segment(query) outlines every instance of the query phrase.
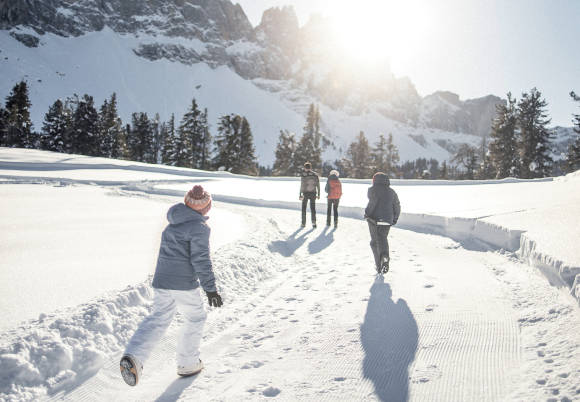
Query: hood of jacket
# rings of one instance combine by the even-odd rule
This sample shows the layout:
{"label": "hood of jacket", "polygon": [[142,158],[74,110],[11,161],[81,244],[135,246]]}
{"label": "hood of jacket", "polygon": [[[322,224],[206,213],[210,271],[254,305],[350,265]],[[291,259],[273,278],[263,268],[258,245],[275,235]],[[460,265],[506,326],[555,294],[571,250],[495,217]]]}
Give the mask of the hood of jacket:
{"label": "hood of jacket", "polygon": [[337,180],[339,179],[338,176],[337,176],[333,174],[331,174],[330,176],[329,174],[328,180]]}
{"label": "hood of jacket", "polygon": [[167,214],[167,218],[170,224],[179,224],[190,221],[200,221],[204,222],[209,218],[206,216],[204,216],[190,208],[183,203],[179,203],[174,205],[168,210]]}
{"label": "hood of jacket", "polygon": [[383,173],[378,173],[373,176],[373,186],[378,185],[383,185],[390,186],[390,181],[387,175]]}

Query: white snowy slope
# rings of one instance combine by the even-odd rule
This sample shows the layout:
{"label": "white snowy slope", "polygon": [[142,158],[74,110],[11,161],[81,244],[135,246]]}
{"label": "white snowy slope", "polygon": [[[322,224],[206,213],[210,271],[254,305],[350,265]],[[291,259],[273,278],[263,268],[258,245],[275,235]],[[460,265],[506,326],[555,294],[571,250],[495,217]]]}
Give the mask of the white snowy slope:
{"label": "white snowy slope", "polygon": [[[259,180],[231,175],[25,150],[0,149],[0,234],[1,316],[13,321],[16,313],[25,321],[0,331],[0,400],[265,400],[273,397],[283,400],[447,400],[467,401],[576,400],[580,398],[580,308],[566,288],[553,287],[543,274],[518,253],[503,251],[477,239],[477,229],[471,238],[459,236],[469,219],[485,216],[479,204],[475,215],[437,200],[447,191],[452,199],[479,191],[484,201],[490,188],[499,187],[493,193],[498,202],[488,208],[497,224],[503,224],[499,211],[510,211],[509,194],[533,185],[539,194],[551,191],[564,198],[560,185],[577,188],[577,174],[558,181],[472,185],[395,184],[405,211],[405,192],[411,189],[429,205],[423,227],[417,227],[419,211],[412,209],[390,233],[392,269],[383,279],[373,274],[368,232],[358,207],[342,206],[338,230],[326,229],[323,214],[318,215],[319,228],[298,230],[297,181],[288,178]],[[180,316],[146,362],[142,382],[135,388],[126,387],[118,372],[118,359],[131,334],[150,307],[152,293],[147,276],[153,268],[165,211],[169,206],[182,200],[183,189],[199,182],[216,196],[210,216],[213,257],[218,283],[226,305],[221,309],[210,309],[201,352],[207,368],[195,378],[178,379],[175,372],[175,338]],[[562,197],[557,205],[538,195],[536,204],[521,200],[521,212],[504,213],[509,224],[537,220],[541,224],[542,211],[568,209],[568,222],[558,222],[573,234],[578,215]],[[364,204],[365,183],[345,181],[345,193],[364,192],[355,202]],[[436,226],[437,210],[448,225]],[[543,233],[560,233],[546,225]]]}
{"label": "white snowy slope", "polygon": [[[153,61],[137,56],[133,50],[141,44],[163,42],[180,44],[185,41],[190,48],[199,45],[197,39],[165,38],[158,36],[121,34],[105,29],[76,37],[63,37],[49,33],[42,35],[40,47],[29,48],[11,36],[8,30],[0,30],[0,96],[7,96],[15,84],[21,80],[28,81],[32,103],[31,116],[35,129],[40,130],[46,112],[55,100],[86,93],[93,96],[98,106],[115,91],[117,95],[119,112],[125,123],[129,123],[133,112],[147,112],[152,118],[156,112],[165,121],[174,113],[178,122],[195,97],[200,107],[208,109],[212,130],[215,135],[218,118],[224,114],[235,113],[246,116],[252,128],[259,163],[272,166],[280,129],[286,129],[301,135],[305,120],[305,113],[310,103],[318,103],[316,99],[307,95],[293,96],[286,91],[278,93],[262,89],[250,80],[245,80],[226,66],[212,68],[204,63],[188,65],[164,59]],[[351,114],[320,104],[325,133],[335,142],[335,148],[329,148],[324,156],[332,161],[346,151],[348,145],[362,129],[371,143],[375,142],[379,135],[392,133],[402,160],[413,160],[421,157],[441,160],[449,158],[449,152],[437,145],[436,140],[468,143],[475,146],[482,140],[477,136],[424,128],[416,128],[394,121],[374,111],[358,114]],[[18,32],[34,34],[33,30],[21,26]],[[408,135],[415,135],[419,142]]]}

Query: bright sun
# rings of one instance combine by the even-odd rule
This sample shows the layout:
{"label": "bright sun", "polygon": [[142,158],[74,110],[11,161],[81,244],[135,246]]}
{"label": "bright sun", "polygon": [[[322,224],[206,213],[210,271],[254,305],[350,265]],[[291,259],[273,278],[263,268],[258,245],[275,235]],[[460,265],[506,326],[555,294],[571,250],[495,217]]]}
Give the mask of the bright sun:
{"label": "bright sun", "polygon": [[339,45],[353,62],[361,63],[378,64],[385,61],[396,60],[400,63],[406,61],[427,42],[426,36],[431,25],[431,18],[424,2],[409,0],[404,1],[382,0],[359,0],[355,2],[331,2],[332,6],[328,11],[330,17],[334,22],[334,35]]}

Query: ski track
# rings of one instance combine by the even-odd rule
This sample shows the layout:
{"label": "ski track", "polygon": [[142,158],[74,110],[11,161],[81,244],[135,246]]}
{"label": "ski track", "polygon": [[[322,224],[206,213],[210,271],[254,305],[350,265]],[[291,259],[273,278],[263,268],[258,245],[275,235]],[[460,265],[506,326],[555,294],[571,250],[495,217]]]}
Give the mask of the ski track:
{"label": "ski track", "polygon": [[[390,233],[391,271],[383,277],[374,275],[367,224],[359,220],[342,218],[337,231],[324,227],[325,216],[318,215],[319,229],[298,229],[300,212],[216,203],[216,208],[225,208],[243,216],[249,228],[247,237],[222,247],[213,254],[219,279],[219,264],[243,258],[249,248],[277,269],[246,279],[242,271],[236,280],[243,285],[241,290],[226,289],[223,308],[210,310],[200,351],[206,367],[199,376],[178,379],[175,372],[175,338],[180,319],[179,315],[146,363],[140,385],[128,388],[119,375],[118,362],[121,353],[112,356],[97,373],[76,381],[75,387],[49,396],[49,400],[99,401],[108,399],[173,401],[178,400],[334,400],[429,401],[576,400],[580,397],[579,336],[565,338],[562,333],[580,334],[580,315],[574,301],[564,292],[550,286],[536,270],[519,262],[515,256],[483,249],[467,250],[450,238],[395,229]],[[247,263],[260,264],[260,259],[252,257]]]}

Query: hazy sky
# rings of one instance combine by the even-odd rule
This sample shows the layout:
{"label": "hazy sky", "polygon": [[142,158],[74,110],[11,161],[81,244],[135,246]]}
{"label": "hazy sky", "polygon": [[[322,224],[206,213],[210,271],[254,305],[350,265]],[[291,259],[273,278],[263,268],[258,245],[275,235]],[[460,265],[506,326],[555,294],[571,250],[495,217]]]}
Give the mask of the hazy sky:
{"label": "hazy sky", "polygon": [[[318,13],[340,19],[344,28],[344,34],[360,38],[371,26],[381,26],[375,30],[385,37],[383,41],[370,41],[373,47],[389,53],[392,70],[396,76],[409,76],[422,97],[437,90],[448,90],[459,94],[462,100],[492,94],[504,97],[509,90],[519,98],[521,93],[535,86],[540,90],[548,102],[553,125],[571,126],[572,113],[580,113],[579,103],[573,103],[568,93],[573,90],[580,94],[580,0],[361,0],[357,1],[303,0],[238,0],[253,24],[257,26],[264,10],[272,6],[293,5],[302,25],[307,21],[311,13]],[[353,23],[347,23],[351,15],[357,15]],[[360,22],[368,17],[370,22],[366,25]]]}

